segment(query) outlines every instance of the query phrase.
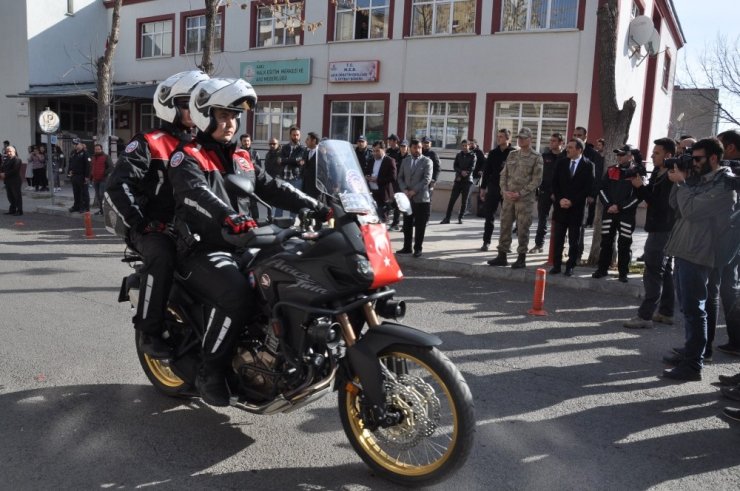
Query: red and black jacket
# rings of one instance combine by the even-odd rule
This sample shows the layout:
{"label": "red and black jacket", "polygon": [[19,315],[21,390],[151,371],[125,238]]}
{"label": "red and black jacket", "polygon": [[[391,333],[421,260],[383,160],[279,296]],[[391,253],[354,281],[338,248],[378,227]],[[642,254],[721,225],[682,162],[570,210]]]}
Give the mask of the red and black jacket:
{"label": "red and black jacket", "polygon": [[634,216],[640,201],[630,179],[625,174],[632,166],[623,167],[619,165],[614,165],[609,167],[602,180],[599,193],[599,197],[604,207],[604,211],[612,205],[617,205],[621,214]]}
{"label": "red and black jacket", "polygon": [[136,135],[129,143],[119,158],[107,182],[106,189],[106,200],[124,222],[129,229],[154,221],[169,223],[173,222],[175,204],[167,173],[167,168],[170,155],[181,143],[191,141],[192,137],[189,131],[184,131],[171,124],[164,124],[162,128]]}
{"label": "red and black jacket", "polygon": [[176,217],[187,224],[191,233],[199,235],[201,243],[229,249],[234,248],[223,240],[221,232],[224,221],[227,216],[238,213],[250,215],[250,200],[230,195],[225,188],[223,175],[236,174],[251,180],[254,185],[255,194],[268,203],[283,209],[295,211],[305,208],[316,210],[321,207],[320,203],[281,180],[272,179],[261,167],[254,165],[248,152],[237,148],[235,144],[222,144],[215,141],[208,135],[199,132],[196,140],[180,147],[171,155],[168,175],[173,188],[176,205]]}

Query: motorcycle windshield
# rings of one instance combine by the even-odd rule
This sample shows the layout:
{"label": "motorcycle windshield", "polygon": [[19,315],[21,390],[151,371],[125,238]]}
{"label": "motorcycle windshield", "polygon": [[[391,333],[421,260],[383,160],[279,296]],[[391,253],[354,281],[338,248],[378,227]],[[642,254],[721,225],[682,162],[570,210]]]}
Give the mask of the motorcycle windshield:
{"label": "motorcycle windshield", "polygon": [[363,170],[358,163],[355,151],[350,142],[339,140],[324,140],[319,143],[316,160],[316,185],[319,192],[331,196],[336,202],[340,202],[345,212],[361,215],[363,223],[374,223],[379,221],[375,203],[365,179]]}

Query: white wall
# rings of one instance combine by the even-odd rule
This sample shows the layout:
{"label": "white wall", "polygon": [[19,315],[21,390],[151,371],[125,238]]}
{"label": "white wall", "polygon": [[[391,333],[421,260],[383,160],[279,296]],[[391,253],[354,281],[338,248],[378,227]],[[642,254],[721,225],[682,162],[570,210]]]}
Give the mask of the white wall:
{"label": "white wall", "polygon": [[29,61],[28,72],[30,83],[36,85],[88,82],[94,81],[89,62],[101,55],[104,49],[109,24],[107,12],[101,0],[74,0],[74,14],[67,15],[67,2],[60,0],[31,0],[17,4],[27,3],[27,32]]}
{"label": "white wall", "polygon": [[[26,38],[26,7],[24,2],[5,2],[0,19],[0,32],[4,41],[0,42],[0,57],[3,67],[0,71],[0,128],[0,141],[8,140],[19,149],[19,155],[25,156],[27,147],[30,143],[31,137],[30,122],[32,113],[28,105],[29,99],[8,98],[7,95],[17,94],[28,89],[28,57],[23,42]],[[29,116],[18,116],[18,104],[22,102],[26,103],[29,112]],[[18,43],[5,41],[7,40],[19,40]]]}

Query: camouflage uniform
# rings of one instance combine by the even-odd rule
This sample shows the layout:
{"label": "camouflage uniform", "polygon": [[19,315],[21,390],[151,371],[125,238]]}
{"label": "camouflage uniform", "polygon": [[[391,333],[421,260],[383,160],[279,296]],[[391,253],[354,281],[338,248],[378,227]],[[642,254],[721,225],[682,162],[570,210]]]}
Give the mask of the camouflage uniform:
{"label": "camouflage uniform", "polygon": [[501,231],[498,249],[499,254],[506,254],[511,245],[512,237],[512,227],[515,219],[517,223],[518,247],[517,254],[526,254],[528,250],[529,232],[532,221],[533,206],[536,201],[535,190],[541,185],[543,169],[543,159],[541,154],[531,149],[526,155],[518,149],[511,152],[507,158],[500,177],[500,186],[502,191],[517,191],[522,195],[518,201],[510,201],[504,197],[501,215]]}

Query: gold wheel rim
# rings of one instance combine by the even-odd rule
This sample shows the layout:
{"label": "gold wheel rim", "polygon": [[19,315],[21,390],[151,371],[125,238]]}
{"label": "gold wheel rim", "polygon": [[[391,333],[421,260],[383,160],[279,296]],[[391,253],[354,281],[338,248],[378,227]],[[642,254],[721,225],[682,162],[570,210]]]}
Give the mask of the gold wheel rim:
{"label": "gold wheel rim", "polygon": [[168,364],[158,359],[151,358],[148,354],[144,354],[145,360],[150,371],[159,382],[164,385],[171,388],[177,388],[183,385],[184,381],[175,374],[171,369]]}
{"label": "gold wheel rim", "polygon": [[452,431],[449,444],[445,452],[436,460],[425,465],[414,465],[401,461],[391,455],[382,448],[376,440],[372,432],[364,428],[364,423],[360,416],[358,395],[351,392],[347,394],[346,403],[346,409],[351,428],[356,440],[364,450],[378,465],[395,474],[410,477],[415,477],[430,474],[444,465],[451,456],[456,445],[459,427],[457,412],[448,387],[428,365],[412,355],[401,353],[389,353],[386,357],[402,358],[415,363],[426,370],[430,374],[440,387],[448,403],[452,420]]}

